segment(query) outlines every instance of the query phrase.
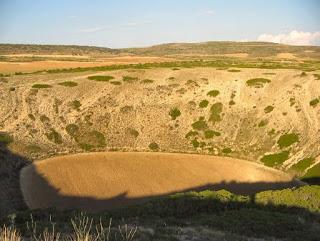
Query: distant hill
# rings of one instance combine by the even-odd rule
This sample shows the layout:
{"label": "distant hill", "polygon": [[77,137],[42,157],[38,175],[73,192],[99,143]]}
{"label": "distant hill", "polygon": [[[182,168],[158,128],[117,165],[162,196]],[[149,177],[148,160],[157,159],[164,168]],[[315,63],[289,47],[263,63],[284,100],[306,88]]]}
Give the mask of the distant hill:
{"label": "distant hill", "polygon": [[309,58],[320,58],[320,46],[295,46],[272,43],[264,42],[242,42],[220,41],[210,41],[212,42],[194,43],[173,43],[163,44],[140,48],[132,48],[114,49],[102,47],[69,45],[41,45],[19,44],[0,44],[0,55],[11,54],[57,54],[80,55],[100,55],[121,54],[158,56],[177,55],[191,55],[195,56],[200,55],[218,55],[241,54],[247,54],[248,57],[273,57],[281,53],[288,53],[292,54],[296,57]]}
{"label": "distant hill", "polygon": [[68,55],[104,55],[117,54],[121,51],[104,47],[87,46],[67,45],[45,45],[23,44],[0,44],[0,55],[17,54],[44,54],[48,55],[50,54],[55,55],[53,54],[59,55],[63,54]]}
{"label": "distant hill", "polygon": [[272,43],[264,42],[232,42],[224,41],[222,42],[214,41],[211,42],[195,43],[173,43],[157,45],[145,48],[131,48],[121,50],[126,51],[130,53],[141,55],[180,55],[184,54],[193,55],[221,55],[239,53],[247,53],[249,57],[271,57],[281,53],[290,53],[295,55],[298,57],[305,57],[320,58],[320,46],[295,46]]}

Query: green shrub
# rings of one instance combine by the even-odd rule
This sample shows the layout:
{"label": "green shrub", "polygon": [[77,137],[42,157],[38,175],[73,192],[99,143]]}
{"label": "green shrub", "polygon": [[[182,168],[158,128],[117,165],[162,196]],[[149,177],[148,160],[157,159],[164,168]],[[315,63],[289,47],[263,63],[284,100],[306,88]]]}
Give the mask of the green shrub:
{"label": "green shrub", "polygon": [[315,212],[315,211],[320,212],[320,186],[309,186],[307,185],[302,187],[290,189],[265,191],[255,194],[255,201],[257,204],[270,205],[278,206],[297,207],[304,208],[310,211]]}
{"label": "green shrub", "polygon": [[202,108],[206,108],[208,106],[209,102],[208,100],[203,100],[199,103],[199,107]]}
{"label": "green shrub", "polygon": [[79,127],[75,124],[69,124],[66,126],[66,130],[69,135],[73,137],[77,135],[79,131]]}
{"label": "green shrub", "polygon": [[181,115],[181,113],[179,109],[175,107],[176,108],[172,108],[169,112],[169,116],[170,115],[172,120],[174,120]]}
{"label": "green shrub", "polygon": [[42,150],[40,146],[33,144],[26,146],[27,151],[31,153],[36,153],[41,151]]}
{"label": "green shrub", "polygon": [[270,83],[271,81],[271,80],[264,78],[252,78],[254,79],[250,79],[246,81],[247,85],[251,87],[260,88],[261,88],[265,85],[263,84]]}
{"label": "green shrub", "polygon": [[150,79],[145,79],[141,80],[141,83],[146,84],[150,84],[154,82],[154,80]]}
{"label": "green shrub", "polygon": [[101,82],[107,82],[115,78],[112,76],[103,76],[97,75],[95,76],[89,76],[88,78],[89,80],[93,80]]}
{"label": "green shrub", "polygon": [[306,72],[302,72],[300,75],[300,77],[306,77],[307,76]]}
{"label": "green shrub", "polygon": [[136,139],[139,135],[139,132],[136,130],[132,128],[128,128],[127,130],[130,135],[135,137]]}
{"label": "green shrub", "polygon": [[198,130],[203,130],[208,129],[208,126],[205,120],[203,119],[205,118],[200,118],[200,119],[192,124],[193,129]]}
{"label": "green shrub", "polygon": [[231,153],[232,151],[232,149],[228,147],[222,149],[222,153],[227,154]]}
{"label": "green shrub", "polygon": [[207,95],[211,97],[215,97],[219,95],[221,93],[217,90],[212,90],[208,92]]}
{"label": "green shrub", "polygon": [[57,84],[63,86],[68,87],[74,87],[78,85],[76,82],[70,81],[65,81]]}
{"label": "green shrub", "polygon": [[117,85],[121,85],[121,82],[119,81],[110,81],[110,84]]}
{"label": "green shrub", "polygon": [[79,100],[75,100],[71,102],[71,104],[72,108],[79,111],[81,106],[81,104]]}
{"label": "green shrub", "polygon": [[219,132],[212,130],[208,129],[210,130],[205,130],[204,133],[204,135],[206,139],[210,139],[216,136],[220,136],[221,135],[220,132]]}
{"label": "green shrub", "polygon": [[219,102],[214,104],[213,104],[210,109],[210,113],[211,113],[209,118],[209,122],[210,121],[214,123],[220,121],[221,121],[221,117],[220,115],[222,111],[223,107],[223,104]]}
{"label": "green shrub", "polygon": [[46,115],[41,115],[40,117],[40,121],[43,123],[47,123],[51,121],[50,120]]}
{"label": "green shrub", "polygon": [[151,151],[155,151],[159,150],[159,145],[157,143],[153,142],[151,143],[150,143],[148,147],[149,147],[149,149],[153,150]]}
{"label": "green shrub", "polygon": [[269,113],[273,111],[274,109],[274,107],[272,106],[268,106],[264,108],[264,112],[267,113]]}
{"label": "green shrub", "polygon": [[320,101],[320,98],[316,98],[314,99],[309,102],[310,106],[314,107],[318,105]]}
{"label": "green shrub", "polygon": [[198,148],[200,145],[200,144],[197,139],[193,139],[191,142],[191,144],[192,144],[194,148]]}
{"label": "green shrub", "polygon": [[52,128],[49,130],[50,131],[45,134],[48,139],[49,140],[54,143],[57,144],[61,144],[63,143],[62,138],[62,136],[54,129]]}
{"label": "green shrub", "polygon": [[124,82],[128,82],[131,83],[135,81],[138,81],[138,77],[124,76],[123,75],[122,79]]}
{"label": "green shrub", "polygon": [[287,134],[281,135],[277,142],[279,146],[281,149],[287,147],[288,147],[297,142],[299,142],[299,136],[295,133],[289,133]]}
{"label": "green shrub", "polygon": [[237,103],[233,100],[230,100],[229,103],[230,106],[235,105]]}
{"label": "green shrub", "polygon": [[301,160],[297,163],[291,166],[290,169],[291,170],[298,171],[296,172],[302,173],[310,166],[314,163],[315,159],[316,158],[310,157],[309,158],[305,158]]}
{"label": "green shrub", "polygon": [[196,131],[189,131],[185,136],[185,138],[193,137],[198,135],[199,133]]}
{"label": "green shrub", "polygon": [[98,131],[94,130],[92,131],[84,131],[80,132],[80,131],[76,134],[75,139],[76,141],[82,149],[89,150],[96,147],[104,147],[106,144],[106,142],[104,134]]}
{"label": "green shrub", "polygon": [[13,137],[6,133],[2,132],[0,132],[0,144],[7,144],[5,145],[12,143],[13,141]]}
{"label": "green shrub", "polygon": [[230,69],[226,71],[230,72],[241,72],[241,70],[235,69]]}
{"label": "green shrub", "polygon": [[52,88],[52,86],[47,84],[35,84],[31,87],[34,88],[38,89],[45,88]]}
{"label": "green shrub", "polygon": [[261,120],[258,125],[258,127],[263,127],[267,125],[268,124],[268,120],[266,118],[265,120]]}
{"label": "green shrub", "polygon": [[309,169],[308,169],[307,173],[302,177],[307,179],[310,178],[320,178],[320,163],[318,163]]}
{"label": "green shrub", "polygon": [[283,152],[271,154],[265,155],[261,158],[261,161],[267,166],[272,167],[278,165],[280,165],[289,158],[289,154],[291,154],[287,151],[283,151]]}
{"label": "green shrub", "polygon": [[34,115],[30,113],[29,115],[28,113],[28,117],[32,120],[35,121],[35,116]]}

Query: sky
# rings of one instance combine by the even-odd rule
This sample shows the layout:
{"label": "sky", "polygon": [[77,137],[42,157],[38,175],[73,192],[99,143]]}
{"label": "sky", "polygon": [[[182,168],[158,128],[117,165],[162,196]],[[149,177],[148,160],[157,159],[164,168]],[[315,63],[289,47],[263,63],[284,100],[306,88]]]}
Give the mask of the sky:
{"label": "sky", "polygon": [[0,43],[50,44],[87,45],[115,48],[136,47],[148,46],[162,43],[183,42],[230,41],[266,41],[297,45],[320,45],[320,0],[157,0],[66,0],[0,0]]}

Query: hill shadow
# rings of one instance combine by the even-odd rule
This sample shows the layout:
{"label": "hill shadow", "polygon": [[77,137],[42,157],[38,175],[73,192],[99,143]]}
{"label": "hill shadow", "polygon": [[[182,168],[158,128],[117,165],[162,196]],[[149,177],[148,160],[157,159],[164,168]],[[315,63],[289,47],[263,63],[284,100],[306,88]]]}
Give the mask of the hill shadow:
{"label": "hill shadow", "polygon": [[17,211],[23,210],[27,209],[27,207],[23,200],[22,194],[20,190],[19,176],[20,170],[31,161],[20,155],[16,154],[12,152],[8,149],[8,143],[0,141],[0,217],[7,215],[11,213],[15,213]]}

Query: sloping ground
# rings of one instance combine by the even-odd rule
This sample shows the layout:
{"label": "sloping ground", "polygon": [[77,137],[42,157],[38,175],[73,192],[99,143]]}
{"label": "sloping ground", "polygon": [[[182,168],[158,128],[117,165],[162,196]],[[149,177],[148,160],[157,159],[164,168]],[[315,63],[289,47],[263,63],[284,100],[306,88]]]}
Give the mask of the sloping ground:
{"label": "sloping ground", "polygon": [[20,177],[20,184],[24,198],[28,206],[32,209],[50,207],[56,207],[60,209],[80,208],[97,211],[103,209],[108,209],[125,205],[138,203],[152,197],[189,190],[219,189],[226,188],[238,193],[253,193],[264,190],[301,185],[299,181],[294,181],[289,175],[254,163],[225,157],[218,157],[202,155],[154,153],[91,153],[62,156],[36,162],[22,169]]}

